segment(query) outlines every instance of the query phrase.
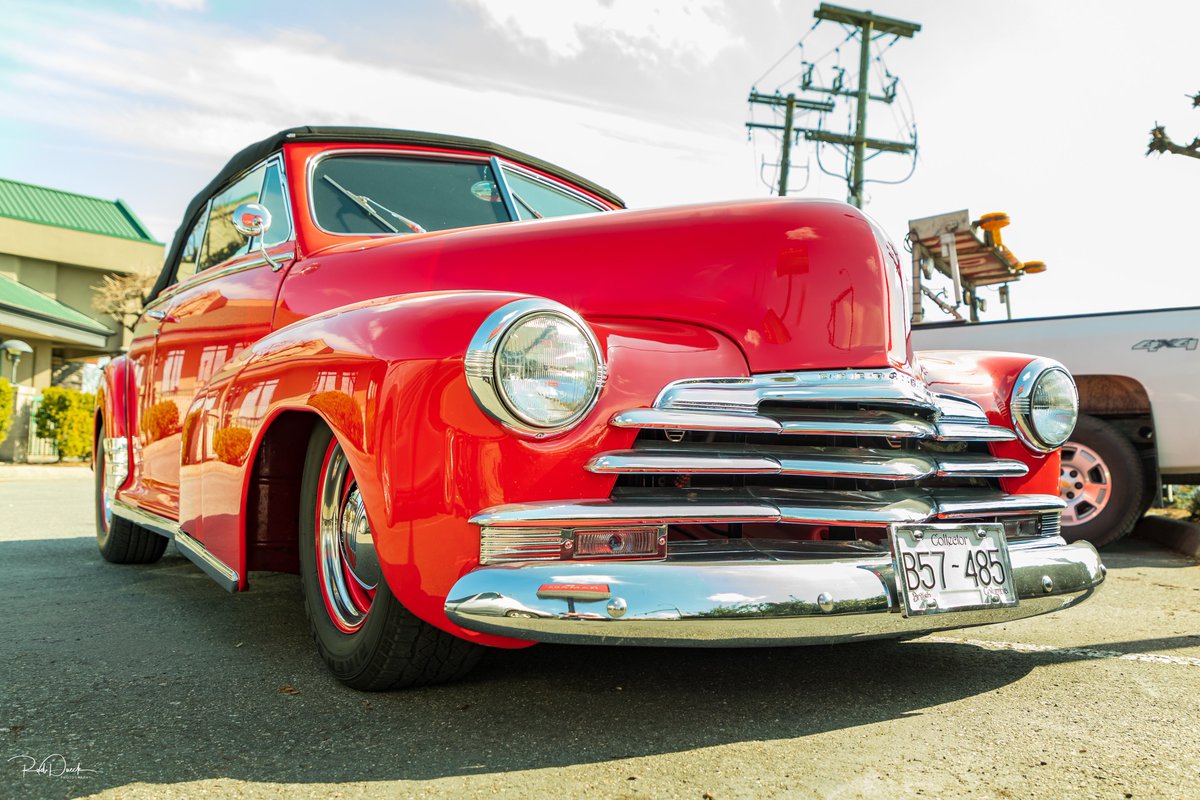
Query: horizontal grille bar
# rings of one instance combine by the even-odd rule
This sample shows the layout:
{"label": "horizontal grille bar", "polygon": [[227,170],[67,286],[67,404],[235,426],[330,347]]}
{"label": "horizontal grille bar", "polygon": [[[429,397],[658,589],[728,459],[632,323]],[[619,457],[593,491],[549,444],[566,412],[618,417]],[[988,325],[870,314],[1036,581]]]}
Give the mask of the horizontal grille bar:
{"label": "horizontal grille bar", "polygon": [[937,395],[929,390],[925,384],[897,370],[871,370],[815,372],[777,373],[734,378],[685,379],[669,384],[660,394],[653,405],[659,409],[741,409],[752,412],[763,402],[808,403],[822,404],[836,402],[924,408],[930,411],[940,411]]}
{"label": "horizontal grille bar", "polygon": [[589,461],[585,468],[597,474],[766,474],[904,481],[915,481],[933,477],[1019,477],[1027,474],[1029,468],[1023,462],[986,456],[912,453],[897,454],[875,449],[800,447],[784,450],[740,448],[679,447],[661,450],[647,449],[619,451],[600,454]]}
{"label": "horizontal grille bar", "polygon": [[846,412],[814,410],[803,413],[772,416],[754,413],[642,408],[618,412],[610,422],[615,427],[678,431],[769,433],[858,437],[874,437],[966,442],[1010,441],[1017,438],[1014,431],[1007,428],[972,422],[929,421],[895,412],[873,410]]}
{"label": "horizontal grille bar", "polygon": [[751,522],[879,526],[895,523],[925,522],[940,519],[982,518],[1060,511],[1066,503],[1052,495],[1010,495],[987,489],[953,489],[943,490],[897,489],[874,492],[791,489],[655,492],[607,499],[552,501],[505,505],[483,510],[469,521],[483,527],[580,527],[620,524],[669,524]]}

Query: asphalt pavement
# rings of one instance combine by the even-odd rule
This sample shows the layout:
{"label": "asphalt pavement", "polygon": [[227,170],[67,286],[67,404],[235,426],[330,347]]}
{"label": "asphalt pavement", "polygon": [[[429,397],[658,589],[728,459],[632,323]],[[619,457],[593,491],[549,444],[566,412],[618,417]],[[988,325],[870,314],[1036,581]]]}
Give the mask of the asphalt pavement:
{"label": "asphalt pavement", "polygon": [[251,591],[229,596],[173,549],[155,565],[130,567],[103,563],[92,539],[90,472],[7,472],[0,470],[0,798],[384,797],[849,798],[966,797],[1175,798],[1200,796],[1200,565],[1149,542],[1129,539],[1104,552],[1110,577],[1095,599],[1065,613],[909,641],[762,650],[617,649],[542,645],[525,651],[491,651],[469,679],[448,686],[369,695],[346,689],[328,676],[308,636],[295,576],[254,572]]}

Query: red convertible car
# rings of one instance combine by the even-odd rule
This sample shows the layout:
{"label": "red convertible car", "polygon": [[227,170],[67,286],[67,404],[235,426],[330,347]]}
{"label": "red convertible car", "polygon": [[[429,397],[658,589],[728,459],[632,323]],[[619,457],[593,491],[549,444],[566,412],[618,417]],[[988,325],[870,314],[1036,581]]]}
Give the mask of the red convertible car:
{"label": "red convertible car", "polygon": [[1065,608],[1089,596],[1105,577],[1093,547],[1060,539],[1059,452],[1076,419],[1075,383],[1054,361],[1013,354],[911,351],[909,270],[885,235],[863,213],[839,202],[775,199],[628,211],[613,193],[552,164],[484,141],[396,130],[304,127],[284,131],[239,152],[189,206],[127,353],[108,365],[96,413],[96,499],[98,547],[109,562],[148,563],[161,557],[168,540],[229,592],[247,590],[255,570],[298,572],[315,642],[334,675],[354,688],[381,689],[441,681],[464,673],[485,646],[516,648],[536,642],[700,646],[832,643],[1000,622]]}

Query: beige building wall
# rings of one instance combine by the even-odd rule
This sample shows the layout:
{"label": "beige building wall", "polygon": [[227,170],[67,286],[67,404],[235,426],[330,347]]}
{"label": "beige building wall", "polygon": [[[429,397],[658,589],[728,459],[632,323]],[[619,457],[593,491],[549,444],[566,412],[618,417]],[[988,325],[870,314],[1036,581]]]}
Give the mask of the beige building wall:
{"label": "beige building wall", "polygon": [[[117,319],[97,313],[92,307],[93,287],[100,284],[106,274],[117,276],[132,273],[155,275],[159,272],[164,255],[163,245],[121,239],[4,218],[0,218],[0,273],[48,296],[96,320],[116,333],[107,340],[106,351],[114,352],[128,346],[129,334]],[[15,337],[27,342],[35,350],[21,359],[16,369],[17,383],[40,388],[51,386],[53,350],[57,347],[66,359],[101,354],[93,350],[35,337],[27,332],[5,332],[0,329],[0,339]],[[0,373],[7,378],[12,375],[11,363],[0,357]]]}
{"label": "beige building wall", "polygon": [[141,242],[0,217],[0,252],[60,264],[76,265],[103,272],[158,274],[162,264],[165,248],[160,244]]}

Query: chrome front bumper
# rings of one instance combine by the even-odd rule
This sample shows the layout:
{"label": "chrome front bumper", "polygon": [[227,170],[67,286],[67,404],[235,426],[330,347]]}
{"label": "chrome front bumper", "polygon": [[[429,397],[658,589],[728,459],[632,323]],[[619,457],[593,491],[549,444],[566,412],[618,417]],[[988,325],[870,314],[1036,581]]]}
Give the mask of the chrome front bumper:
{"label": "chrome front bumper", "polygon": [[1104,580],[1105,570],[1094,548],[1088,543],[1067,544],[1059,537],[1010,543],[1010,555],[1020,602],[1016,607],[905,616],[897,592],[891,556],[886,547],[855,543],[733,540],[675,545],[666,561],[584,562],[563,561],[480,567],[461,578],[452,589],[445,607],[449,619],[466,629],[533,641],[582,644],[723,647],[818,644],[919,635],[933,631],[1003,622],[1064,609],[1088,597]]}

